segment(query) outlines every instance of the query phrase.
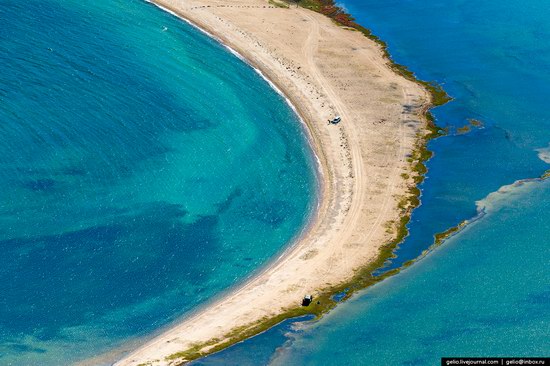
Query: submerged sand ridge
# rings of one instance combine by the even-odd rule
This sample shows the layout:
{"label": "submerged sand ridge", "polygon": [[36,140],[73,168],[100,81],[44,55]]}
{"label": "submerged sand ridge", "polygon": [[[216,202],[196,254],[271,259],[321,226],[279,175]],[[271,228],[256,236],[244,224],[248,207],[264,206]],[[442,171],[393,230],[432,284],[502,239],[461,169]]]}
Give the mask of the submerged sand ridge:
{"label": "submerged sand ridge", "polygon": [[[115,365],[176,365],[186,360],[179,358],[167,360],[169,356],[207,342],[213,347],[224,341],[229,333],[237,328],[244,329],[299,305],[303,295],[349,280],[357,270],[376,258],[380,248],[395,237],[395,230],[387,229],[400,220],[399,203],[413,183],[410,164],[407,160],[421,138],[428,133],[422,115],[429,102],[429,95],[421,86],[398,75],[392,71],[379,46],[358,32],[342,28],[320,14],[301,8],[277,8],[262,0],[154,0],[160,5],[201,27],[238,52],[257,68],[289,98],[306,124],[312,146],[319,160],[321,195],[320,205],[307,231],[276,261],[242,286],[131,353]],[[327,121],[337,115],[342,117],[341,124],[329,125]]]}

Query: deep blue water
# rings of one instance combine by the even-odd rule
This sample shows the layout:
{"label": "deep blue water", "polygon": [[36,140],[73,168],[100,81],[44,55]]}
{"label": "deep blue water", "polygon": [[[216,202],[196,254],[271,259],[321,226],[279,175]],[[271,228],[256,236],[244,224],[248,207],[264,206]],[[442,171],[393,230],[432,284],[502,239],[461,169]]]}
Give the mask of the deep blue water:
{"label": "deep blue water", "polygon": [[[329,316],[299,332],[287,331],[287,337],[260,359],[276,365],[310,364],[417,365],[439,364],[439,357],[446,355],[539,355],[550,356],[550,298],[550,226],[550,185],[538,182],[513,190],[509,195],[489,195],[502,187],[520,179],[538,177],[549,168],[550,120],[547,101],[550,91],[550,7],[537,1],[491,0],[480,2],[460,0],[389,0],[347,0],[342,3],[359,21],[388,43],[390,52],[396,61],[409,67],[422,79],[440,82],[455,100],[433,111],[438,124],[449,129],[449,135],[429,142],[429,148],[436,154],[428,163],[429,172],[422,188],[422,205],[413,213],[409,236],[396,252],[398,256],[387,268],[399,267],[405,261],[415,258],[433,243],[433,235],[477,215],[476,202],[482,200],[489,213],[409,269],[342,304]],[[269,335],[261,335],[252,342],[247,342],[201,361],[206,365],[223,360],[229,364],[250,365],[264,353],[263,342],[270,343]],[[485,126],[461,135],[456,129],[467,124],[469,118],[480,119]]]}
{"label": "deep blue water", "polygon": [[247,65],[209,38],[174,17],[142,1],[3,0],[0,4],[0,209],[0,365],[63,365],[112,350],[125,342],[148,335],[247,277],[298,235],[315,203],[314,165],[298,120],[282,98]]}
{"label": "deep blue water", "polygon": [[[413,213],[411,236],[403,246],[395,266],[417,256],[431,239],[434,233],[443,231],[475,215],[475,203],[500,187],[520,179],[540,176],[550,166],[539,158],[536,149],[548,148],[550,143],[550,116],[546,107],[546,99],[550,92],[550,46],[546,41],[550,36],[550,7],[538,7],[534,1],[485,1],[479,4],[471,1],[457,0],[443,2],[431,1],[391,1],[378,4],[372,1],[349,1],[348,9],[390,45],[390,52],[397,61],[406,65],[424,80],[434,80],[440,83],[455,100],[433,111],[439,125],[450,128],[451,136],[434,140],[428,146],[436,155],[428,164],[429,173],[422,189],[422,206]],[[462,135],[456,135],[456,128],[466,125],[469,118],[481,119],[485,127]]]}

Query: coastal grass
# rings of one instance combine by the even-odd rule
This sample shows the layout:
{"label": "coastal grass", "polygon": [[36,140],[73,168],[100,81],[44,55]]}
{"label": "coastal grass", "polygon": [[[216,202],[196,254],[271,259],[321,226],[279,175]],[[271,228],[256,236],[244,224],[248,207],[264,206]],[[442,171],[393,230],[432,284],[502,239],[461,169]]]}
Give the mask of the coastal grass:
{"label": "coastal grass", "polygon": [[483,127],[483,123],[479,120],[475,119],[468,119],[468,124],[465,125],[459,128],[457,128],[457,133],[460,134],[464,134],[469,132],[473,129],[471,128],[481,128]]}
{"label": "coastal grass", "polygon": [[268,1],[270,5],[280,8],[284,8],[288,9],[289,7],[288,3],[275,0],[270,0]]}
{"label": "coastal grass", "polygon": [[455,226],[441,233],[436,234],[435,236],[435,240],[434,244],[438,246],[447,238],[457,232],[458,232],[459,228],[459,226]]}
{"label": "coastal grass", "polygon": [[457,129],[458,134],[464,134],[470,132],[471,128],[469,125],[466,125]]}
{"label": "coastal grass", "polygon": [[468,220],[464,220],[457,225],[448,229],[443,232],[435,234],[434,237],[434,243],[430,249],[432,249],[436,247],[441,245],[445,240],[461,231],[469,222]]}
{"label": "coastal grass", "polygon": [[[406,195],[399,200],[400,220],[385,223],[386,231],[395,235],[393,239],[381,247],[375,260],[356,270],[350,280],[336,285],[330,285],[317,291],[311,304],[306,307],[300,306],[298,298],[296,306],[284,310],[278,315],[262,319],[256,322],[239,327],[224,335],[222,339],[215,339],[195,344],[187,350],[169,355],[166,359],[180,365],[220,351],[246,339],[259,334],[288,319],[311,315],[318,319],[336,307],[338,303],[347,300],[355,293],[398,273],[413,264],[417,259],[409,260],[400,267],[385,272],[380,275],[375,275],[375,271],[383,268],[390,259],[395,257],[395,250],[409,234],[407,227],[412,211],[420,205],[421,190],[417,187],[423,182],[427,169],[425,163],[434,155],[427,147],[427,141],[443,135],[448,132],[436,125],[435,120],[429,109],[446,103],[452,99],[438,84],[417,79],[414,73],[405,66],[395,63],[389,53],[387,44],[368,29],[356,23],[353,17],[335,4],[334,0],[304,0],[290,1],[285,2],[290,5],[294,4],[326,15],[339,25],[351,30],[358,31],[379,44],[393,71],[406,78],[423,86],[430,93],[430,103],[422,112],[426,120],[428,132],[424,135],[419,134],[416,146],[408,159],[411,168],[409,173],[403,173],[402,178],[406,180],[413,178]],[[434,246],[438,246],[448,237],[459,231],[465,223],[461,224],[434,236]],[[335,294],[345,294],[339,301],[334,299]],[[478,127],[477,120],[470,120],[471,125]],[[550,177],[550,169],[545,175]],[[276,0],[267,0],[271,3]]]}
{"label": "coastal grass", "polygon": [[483,127],[483,122],[479,120],[471,118],[472,119],[468,119],[468,121],[472,126],[480,128],[481,127]]}

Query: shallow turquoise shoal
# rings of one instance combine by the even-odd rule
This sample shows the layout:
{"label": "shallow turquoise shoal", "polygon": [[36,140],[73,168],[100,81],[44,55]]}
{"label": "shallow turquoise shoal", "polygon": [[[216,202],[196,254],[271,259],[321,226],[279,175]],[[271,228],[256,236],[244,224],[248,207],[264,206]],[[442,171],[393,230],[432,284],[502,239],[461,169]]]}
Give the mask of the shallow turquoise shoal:
{"label": "shallow turquoise shoal", "polygon": [[284,100],[253,69],[199,31],[144,1],[6,0],[0,4],[0,244],[0,365],[64,365],[115,350],[127,350],[249,276],[298,236],[316,203],[315,165],[299,121]]}

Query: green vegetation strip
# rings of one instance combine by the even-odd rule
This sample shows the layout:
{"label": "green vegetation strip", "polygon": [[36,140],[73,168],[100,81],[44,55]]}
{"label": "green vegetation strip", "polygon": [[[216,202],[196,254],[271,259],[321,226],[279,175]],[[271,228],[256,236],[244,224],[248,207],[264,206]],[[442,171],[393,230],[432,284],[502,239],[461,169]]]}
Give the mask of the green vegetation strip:
{"label": "green vegetation strip", "polygon": [[479,127],[477,128],[483,127],[483,125],[482,121],[475,119],[468,119],[469,124],[475,127]]}
{"label": "green vegetation strip", "polygon": [[[222,350],[243,340],[261,333],[287,319],[308,315],[314,315],[316,319],[332,310],[339,302],[347,300],[355,293],[398,273],[416,261],[411,259],[400,267],[386,272],[379,276],[374,276],[374,272],[382,267],[390,259],[395,257],[394,251],[408,234],[407,224],[409,223],[411,213],[420,203],[420,191],[417,187],[424,180],[424,176],[427,171],[425,162],[432,157],[432,152],[427,149],[427,141],[443,135],[445,131],[437,126],[432,115],[427,108],[424,112],[429,131],[427,135],[418,137],[417,145],[408,161],[411,165],[415,185],[410,187],[406,195],[400,200],[401,219],[397,222],[391,222],[386,225],[386,230],[395,235],[393,239],[382,247],[375,261],[356,271],[354,275],[349,281],[333,286],[329,286],[318,291],[315,295],[313,302],[307,307],[297,306],[289,309],[274,317],[265,318],[253,324],[245,325],[235,329],[220,339],[213,339],[209,341],[195,344],[187,350],[170,355],[165,360],[175,361],[182,365],[191,361]],[[338,24],[361,32],[367,37],[380,45],[393,70],[404,77],[421,85],[428,90],[431,96],[430,108],[442,105],[452,100],[439,84],[418,80],[413,73],[404,66],[394,62],[389,54],[386,43],[373,34],[370,30],[354,22],[354,18],[336,5],[333,0],[300,0],[288,2],[323,14],[334,20]],[[460,226],[436,235],[434,244],[439,245],[447,237],[459,230]],[[344,297],[338,301],[334,300],[333,295],[344,293]],[[408,179],[410,175],[404,174],[403,178]],[[550,171],[546,173],[550,176]]]}
{"label": "green vegetation strip", "polygon": [[279,8],[289,8],[289,7],[288,3],[275,0],[268,0],[269,4]]}

